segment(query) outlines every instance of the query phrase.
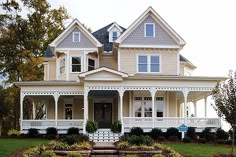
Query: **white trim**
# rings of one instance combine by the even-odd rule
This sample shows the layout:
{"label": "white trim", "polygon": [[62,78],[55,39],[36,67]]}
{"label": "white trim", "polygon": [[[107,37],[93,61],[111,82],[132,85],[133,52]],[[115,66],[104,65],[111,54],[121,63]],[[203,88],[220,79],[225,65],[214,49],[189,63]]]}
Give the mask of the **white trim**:
{"label": "white trim", "polygon": [[[155,23],[144,23],[144,37],[149,38],[155,38]],[[153,36],[147,36],[146,27],[146,25],[152,25],[153,27]]]}
{"label": "white trim", "polygon": [[[70,69],[70,73],[73,73],[74,74],[83,72],[83,64],[84,66],[83,60],[83,56],[81,55],[70,55],[70,62],[68,70],[69,69]],[[81,65],[81,71],[79,72],[72,72],[72,58],[75,57],[80,57]]]}
{"label": "white trim", "polygon": [[88,66],[89,68],[89,59],[94,60],[94,69],[93,70],[97,68],[96,63],[97,65],[97,59],[95,57],[89,56],[87,58],[87,70],[85,71],[89,71]]}
{"label": "white trim", "polygon": [[181,47],[177,45],[138,45],[124,44],[120,44],[120,46],[118,47],[125,48],[153,48],[168,49],[166,48],[173,49],[178,49]]}
{"label": "white trim", "polygon": [[118,71],[121,71],[120,66],[120,50],[118,48],[118,57],[117,58],[118,62],[117,60],[118,66]]}
{"label": "white trim", "polygon": [[177,55],[177,76],[180,75],[180,55],[178,50]]}
{"label": "white trim", "polygon": [[64,51],[71,50],[69,51],[74,50],[79,50],[92,51],[96,51],[99,49],[95,48],[56,48],[55,51]]}
{"label": "white trim", "polygon": [[107,30],[109,33],[110,31],[113,27],[117,27],[118,28],[120,32],[124,32],[123,31],[120,27],[115,21]]}
{"label": "white trim", "polygon": [[[146,74],[158,74],[162,73],[162,65],[161,54],[137,54],[136,57],[136,73],[143,74],[141,73]],[[147,56],[147,72],[139,72],[139,66],[138,68],[139,62],[139,56]],[[151,72],[151,56],[158,56],[159,58],[159,72]]]}
{"label": "white trim", "polygon": [[69,60],[70,58],[68,49],[65,54],[66,54],[66,67],[65,65],[66,69],[66,80],[69,80],[69,70],[70,62]]}
{"label": "white trim", "polygon": [[[80,32],[73,32],[73,38],[72,36],[73,40],[71,41],[76,42],[80,42],[81,36],[80,37]],[[79,40],[77,41],[75,41],[75,35],[79,35]]]}
{"label": "white trim", "polygon": [[[166,104],[167,110],[166,114],[168,114],[165,116],[169,117],[169,93],[170,92],[166,91]],[[177,108],[176,109],[177,111]]]}

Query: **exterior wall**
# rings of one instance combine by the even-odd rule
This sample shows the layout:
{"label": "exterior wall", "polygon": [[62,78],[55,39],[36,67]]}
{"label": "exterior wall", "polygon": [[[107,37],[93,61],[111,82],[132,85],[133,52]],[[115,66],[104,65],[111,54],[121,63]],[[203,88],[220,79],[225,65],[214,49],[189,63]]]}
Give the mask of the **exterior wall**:
{"label": "exterior wall", "polygon": [[103,67],[103,66],[116,70],[118,69],[117,58],[114,54],[100,54],[99,59],[99,65],[100,63],[99,67]]}
{"label": "exterior wall", "polygon": [[[68,34],[57,46],[57,48],[96,48],[96,47],[78,28],[74,28],[71,33]],[[80,42],[73,42],[73,32],[80,32]]]}
{"label": "exterior wall", "polygon": [[124,93],[123,100],[123,117],[129,117],[129,93],[127,91]]}
{"label": "exterior wall", "polygon": [[129,74],[136,74],[137,72],[137,56],[140,54],[159,54],[161,59],[160,71],[159,75],[177,75],[177,55],[177,51],[172,51],[153,49],[120,49],[119,54],[120,52],[120,70]]}
{"label": "exterior wall", "polygon": [[55,104],[53,99],[49,99],[49,103],[47,107],[47,119],[55,119]]}
{"label": "exterior wall", "polygon": [[180,63],[180,76],[184,76],[184,63]]}
{"label": "exterior wall", "polygon": [[[177,44],[172,38],[150,15],[132,32],[122,43],[123,44],[140,45],[177,45]],[[155,25],[155,37],[145,37],[145,23],[154,23]]]}
{"label": "exterior wall", "polygon": [[169,92],[169,117],[176,117],[177,115],[177,105],[176,96],[176,92]]}

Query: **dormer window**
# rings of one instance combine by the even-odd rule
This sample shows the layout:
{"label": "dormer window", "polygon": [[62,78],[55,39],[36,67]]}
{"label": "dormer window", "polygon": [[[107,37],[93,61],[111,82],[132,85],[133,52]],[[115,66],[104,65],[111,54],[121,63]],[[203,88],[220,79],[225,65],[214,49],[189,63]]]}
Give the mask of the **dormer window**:
{"label": "dormer window", "polygon": [[145,23],[145,37],[155,37],[155,24],[153,23]]}
{"label": "dormer window", "polygon": [[80,42],[80,32],[73,32],[73,42]]}
{"label": "dormer window", "polygon": [[117,32],[113,31],[115,32],[112,32],[112,38],[114,42],[117,38],[118,37]]}

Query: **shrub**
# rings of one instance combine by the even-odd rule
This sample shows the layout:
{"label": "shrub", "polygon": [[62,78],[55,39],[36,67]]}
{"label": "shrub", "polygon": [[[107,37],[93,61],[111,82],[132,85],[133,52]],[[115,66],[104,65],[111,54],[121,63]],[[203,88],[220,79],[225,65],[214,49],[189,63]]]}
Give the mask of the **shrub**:
{"label": "shrub", "polygon": [[162,134],[162,130],[158,128],[154,128],[149,132],[151,133],[149,133],[151,137],[155,140],[157,140],[159,136],[163,135]]}
{"label": "shrub", "polygon": [[48,143],[48,147],[51,149],[56,150],[63,150],[68,148],[69,146],[66,144],[62,142],[58,141],[52,141]]}
{"label": "shrub", "polygon": [[39,134],[38,129],[33,128],[29,128],[31,129],[28,129],[28,136],[31,137],[35,137],[39,136]]}
{"label": "shrub", "polygon": [[227,132],[220,128],[218,128],[216,132],[216,139],[220,139],[227,140],[229,138],[229,134]]}
{"label": "shrub", "polygon": [[89,136],[84,134],[79,134],[78,139],[79,142],[85,142],[89,141]]}
{"label": "shrub", "polygon": [[69,152],[67,156],[68,157],[82,157],[82,155],[80,153],[76,152]]}
{"label": "shrub", "polygon": [[20,135],[20,131],[19,131],[15,129],[10,129],[9,131],[8,129],[7,135],[12,137],[16,137]]}
{"label": "shrub", "polygon": [[143,129],[139,127],[135,127],[131,128],[130,134],[133,135],[139,136],[143,135]]}
{"label": "shrub", "polygon": [[191,138],[187,136],[185,137],[181,140],[185,143],[191,143]]}
{"label": "shrub", "polygon": [[[149,136],[147,135],[145,136],[143,136],[143,144],[149,146],[153,145],[154,143],[153,139]],[[141,137],[142,137],[142,136],[141,135]]]}
{"label": "shrub", "polygon": [[42,152],[42,157],[56,157],[56,155],[53,151],[49,150],[45,151],[43,154]]}
{"label": "shrub", "polygon": [[157,140],[161,142],[166,140],[165,136],[159,136]]}
{"label": "shrub", "polygon": [[111,127],[111,131],[114,133],[120,133],[121,131],[121,122],[119,121],[114,121]]}
{"label": "shrub", "polygon": [[199,138],[198,142],[199,140],[199,143],[206,143],[207,140],[204,138]]}
{"label": "shrub", "polygon": [[214,141],[215,137],[214,138],[214,134],[215,133],[211,132],[211,128],[205,128],[202,132],[202,138],[204,138],[208,141]]}
{"label": "shrub", "polygon": [[82,142],[76,143],[69,147],[73,149],[87,150],[91,149],[92,146],[91,145],[89,142],[84,142],[86,141]]}
{"label": "shrub", "polygon": [[94,121],[87,121],[86,127],[86,131],[89,133],[93,133],[96,132],[98,127],[96,122]]}
{"label": "shrub", "polygon": [[178,141],[178,136],[169,136],[168,139],[170,141],[174,141],[174,142]]}
{"label": "shrub", "polygon": [[127,135],[122,135],[121,137],[120,135],[119,141],[128,141],[129,136]]}
{"label": "shrub", "polygon": [[44,145],[39,145],[37,146],[36,146],[27,150],[23,153],[23,157],[37,157],[41,155],[41,154],[45,152],[46,149]]}
{"label": "shrub", "polygon": [[135,135],[130,135],[132,136],[128,137],[128,143],[131,145],[138,145],[136,146],[145,145],[150,146],[154,143],[153,139],[149,136],[142,136],[144,135],[139,136]]}
{"label": "shrub", "polygon": [[68,135],[64,137],[63,137],[62,141],[68,144],[68,145],[72,145],[78,142],[79,142],[79,140],[78,135]]}
{"label": "shrub", "polygon": [[166,157],[164,155],[160,154],[155,154],[151,157]]}
{"label": "shrub", "polygon": [[126,157],[140,157],[138,155],[134,154],[127,154]]}
{"label": "shrub", "polygon": [[196,140],[196,134],[195,127],[188,127],[188,131],[187,129],[186,135],[190,138],[194,140],[195,138]]}
{"label": "shrub", "polygon": [[[232,129],[230,130],[229,130],[228,134],[230,135],[231,139],[233,139],[233,133]],[[235,135],[234,138],[236,141],[236,128],[234,131],[235,134],[234,135]]]}
{"label": "shrub", "polygon": [[222,139],[216,139],[215,143],[216,142],[218,144],[226,144],[226,140]]}
{"label": "shrub", "polygon": [[54,127],[48,127],[46,130],[46,135],[49,136],[47,135],[52,135],[56,136],[57,134],[57,129]]}
{"label": "shrub", "polygon": [[173,136],[177,136],[178,138],[179,134],[179,130],[177,128],[171,127],[172,128],[168,128],[166,134],[167,137]]}
{"label": "shrub", "polygon": [[74,127],[72,127],[67,130],[67,135],[79,134],[79,129]]}
{"label": "shrub", "polygon": [[119,142],[117,146],[119,150],[120,149],[125,149],[129,147],[129,145],[128,141],[122,141],[120,142]]}

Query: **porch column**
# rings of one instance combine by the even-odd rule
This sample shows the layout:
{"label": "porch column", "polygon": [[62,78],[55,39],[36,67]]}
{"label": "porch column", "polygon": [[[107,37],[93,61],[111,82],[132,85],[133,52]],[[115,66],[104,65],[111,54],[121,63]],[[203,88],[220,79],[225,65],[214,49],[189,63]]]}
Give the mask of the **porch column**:
{"label": "porch column", "polygon": [[120,108],[120,118],[122,127],[121,132],[121,134],[124,134],[124,128],[123,124],[124,126],[123,121],[123,97],[125,90],[123,89],[121,89],[117,92],[119,92],[119,96]]}
{"label": "porch column", "polygon": [[129,117],[132,117],[132,91],[129,91]]}
{"label": "porch column", "polygon": [[[184,88],[182,92],[184,97],[184,115],[183,113],[184,117],[184,124],[187,125],[187,99],[189,91],[187,88]],[[183,139],[185,135],[183,131],[182,134],[182,139]]]}
{"label": "porch column", "polygon": [[194,117],[197,117],[197,105],[196,100],[193,101],[194,107]]}
{"label": "porch column", "polygon": [[25,96],[21,91],[20,100],[20,129],[22,132],[23,128],[23,101]]}
{"label": "porch column", "polygon": [[88,118],[88,92],[90,91],[86,90],[84,92],[84,120],[83,129],[83,133],[86,134],[86,125]]}
{"label": "porch column", "polygon": [[152,128],[156,127],[155,126],[155,122],[154,124],[155,118],[155,114],[154,110],[155,106],[154,108],[155,104],[155,96],[157,91],[154,89],[150,90],[150,91],[152,99]]}
{"label": "porch column", "polygon": [[55,127],[57,128],[58,112],[58,102],[59,96],[57,92],[52,96],[54,97],[55,105]]}
{"label": "porch column", "polygon": [[32,110],[33,118],[35,121],[36,116],[35,105],[35,101],[36,100],[32,99],[32,107],[33,105]]}
{"label": "porch column", "polygon": [[205,96],[204,99],[205,112],[205,117],[207,117],[207,96]]}

